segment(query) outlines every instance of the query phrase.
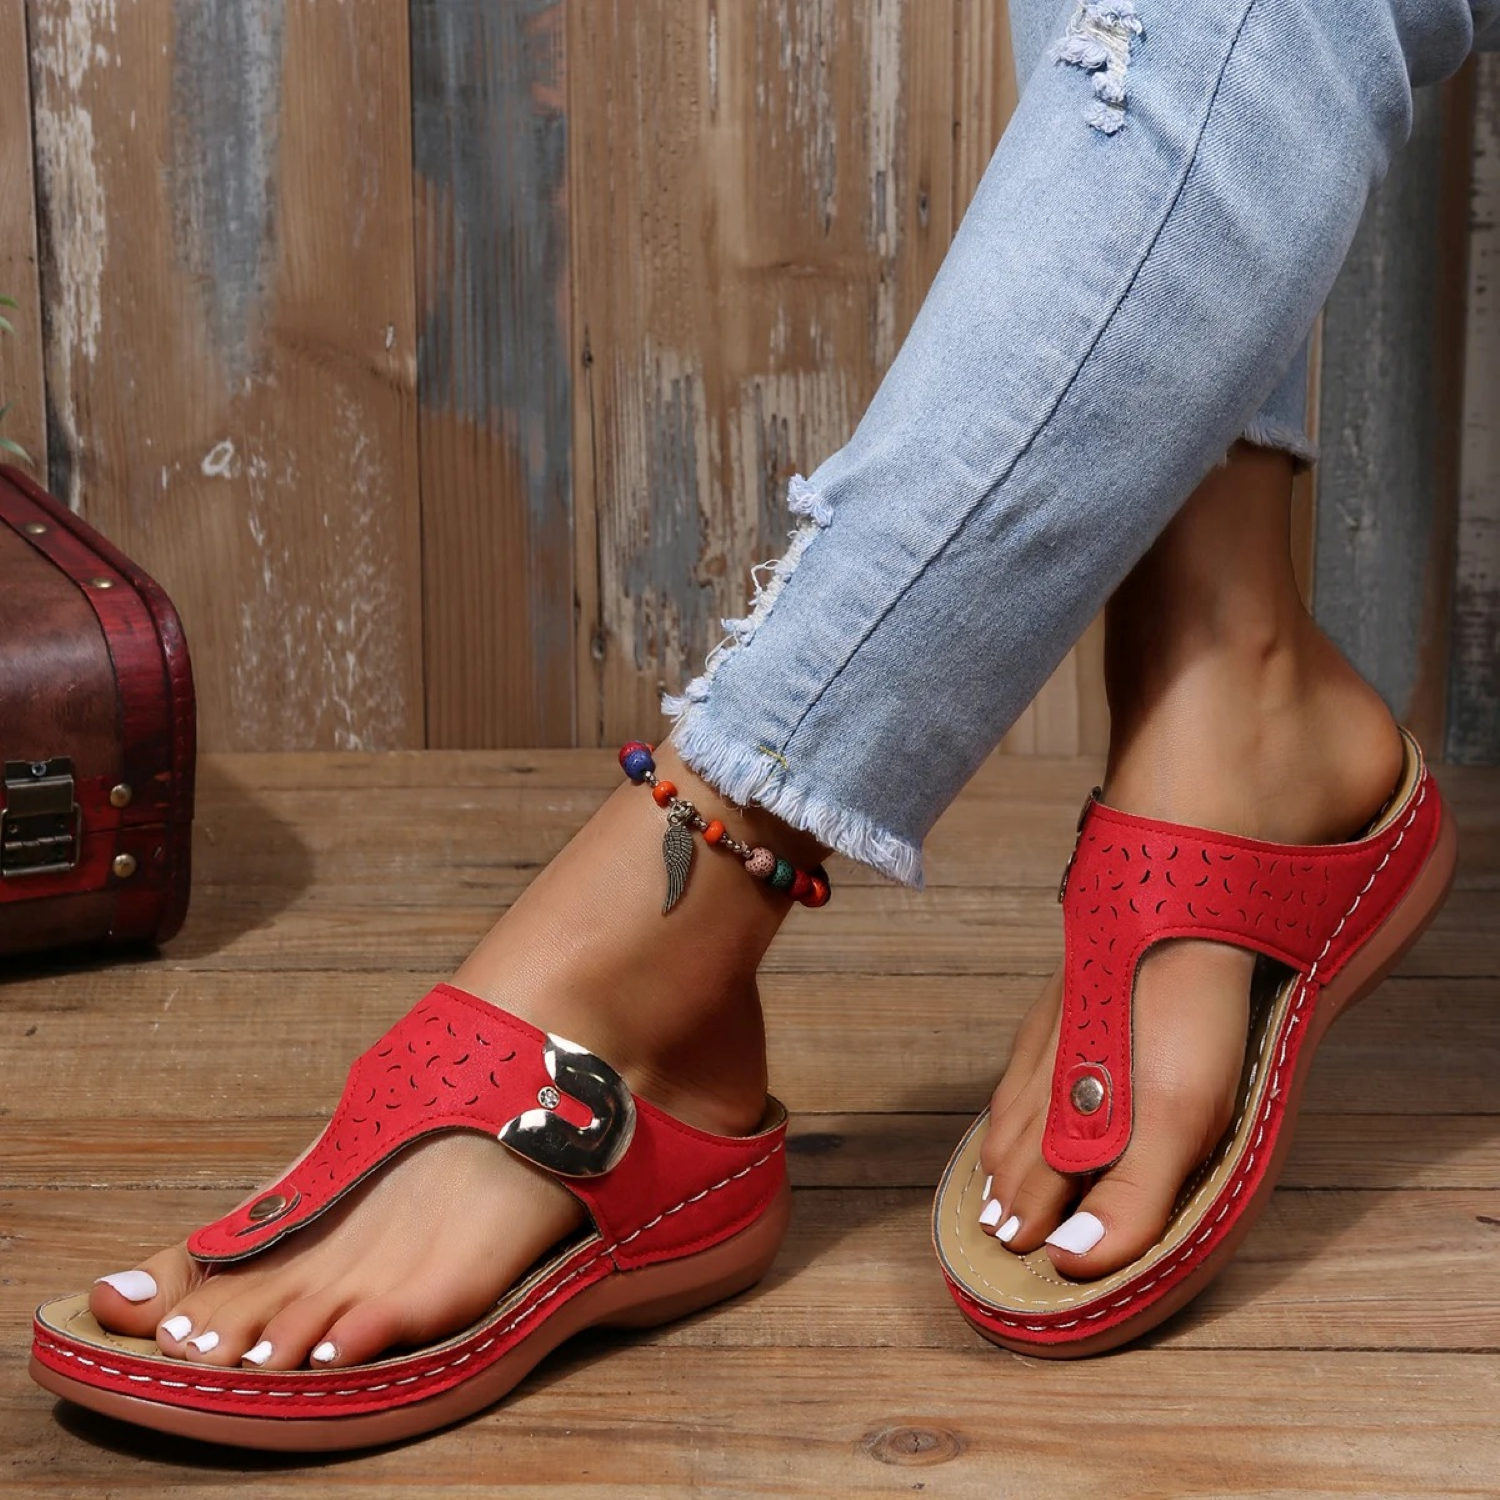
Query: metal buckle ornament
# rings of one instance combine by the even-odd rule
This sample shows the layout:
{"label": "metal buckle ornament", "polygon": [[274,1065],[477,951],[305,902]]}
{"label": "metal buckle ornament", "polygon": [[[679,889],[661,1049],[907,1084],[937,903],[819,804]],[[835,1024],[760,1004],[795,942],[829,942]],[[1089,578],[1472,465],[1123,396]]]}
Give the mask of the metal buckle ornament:
{"label": "metal buckle ornament", "polygon": [[546,1107],[533,1108],[513,1117],[498,1131],[498,1140],[518,1155],[552,1173],[564,1177],[587,1178],[606,1174],[620,1162],[632,1141],[636,1117],[635,1104],[628,1085],[608,1064],[578,1045],[549,1033],[542,1059],[557,1089],[542,1091],[549,1098],[560,1091],[588,1108],[592,1117],[588,1126],[576,1127]]}

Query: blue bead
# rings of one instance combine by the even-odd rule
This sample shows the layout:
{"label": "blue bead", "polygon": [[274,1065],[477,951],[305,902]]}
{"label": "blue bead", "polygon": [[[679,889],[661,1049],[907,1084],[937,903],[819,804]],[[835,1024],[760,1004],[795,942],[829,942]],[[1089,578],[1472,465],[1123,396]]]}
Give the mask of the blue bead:
{"label": "blue bead", "polygon": [[628,753],[622,763],[625,773],[632,782],[640,783],[647,773],[655,769],[654,758],[648,750],[638,749]]}

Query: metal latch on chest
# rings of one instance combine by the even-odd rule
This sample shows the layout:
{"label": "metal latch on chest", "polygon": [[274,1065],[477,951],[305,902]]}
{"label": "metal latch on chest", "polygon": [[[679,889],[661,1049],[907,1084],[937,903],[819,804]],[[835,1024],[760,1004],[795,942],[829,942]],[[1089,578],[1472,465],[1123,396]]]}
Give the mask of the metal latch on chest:
{"label": "metal latch on chest", "polygon": [[4,763],[5,806],[0,815],[0,877],[9,878],[65,872],[78,864],[82,829],[81,812],[76,800],[73,762],[66,756],[44,761],[8,761]]}

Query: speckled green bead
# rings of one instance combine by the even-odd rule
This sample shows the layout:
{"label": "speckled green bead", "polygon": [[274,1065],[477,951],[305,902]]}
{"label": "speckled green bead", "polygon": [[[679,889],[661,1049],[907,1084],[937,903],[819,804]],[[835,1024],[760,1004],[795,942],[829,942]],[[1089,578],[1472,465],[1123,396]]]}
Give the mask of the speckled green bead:
{"label": "speckled green bead", "polygon": [[796,872],[794,867],[784,859],[778,858],[774,869],[767,880],[767,884],[776,890],[786,890],[791,887],[795,879]]}

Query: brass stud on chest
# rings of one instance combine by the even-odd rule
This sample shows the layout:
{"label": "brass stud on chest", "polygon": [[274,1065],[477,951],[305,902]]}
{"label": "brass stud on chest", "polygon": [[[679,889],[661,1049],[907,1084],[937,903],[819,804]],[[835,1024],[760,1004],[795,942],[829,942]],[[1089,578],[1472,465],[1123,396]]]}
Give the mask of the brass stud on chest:
{"label": "brass stud on chest", "polygon": [[1083,1076],[1074,1083],[1070,1092],[1071,1103],[1080,1114],[1091,1115],[1096,1112],[1104,1102],[1105,1092],[1102,1082],[1095,1076]]}
{"label": "brass stud on chest", "polygon": [[112,869],[115,876],[121,879],[126,879],[133,875],[137,867],[137,859],[129,853],[123,853],[116,856],[112,863]]}
{"label": "brass stud on chest", "polygon": [[127,784],[121,783],[114,786],[109,793],[109,801],[114,808],[121,809],[127,806],[131,802],[133,794],[131,787]]}
{"label": "brass stud on chest", "polygon": [[38,536],[46,534],[49,529],[44,523],[36,522],[28,522],[23,525],[23,531],[29,535]]}

